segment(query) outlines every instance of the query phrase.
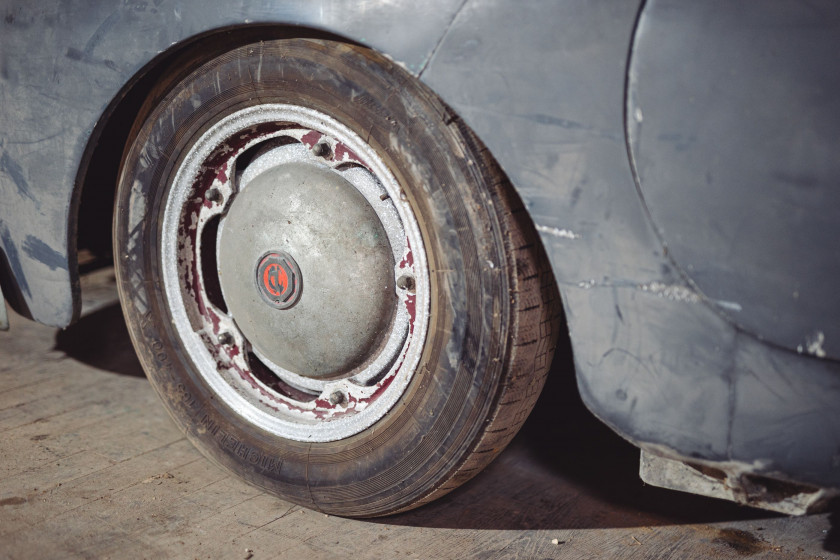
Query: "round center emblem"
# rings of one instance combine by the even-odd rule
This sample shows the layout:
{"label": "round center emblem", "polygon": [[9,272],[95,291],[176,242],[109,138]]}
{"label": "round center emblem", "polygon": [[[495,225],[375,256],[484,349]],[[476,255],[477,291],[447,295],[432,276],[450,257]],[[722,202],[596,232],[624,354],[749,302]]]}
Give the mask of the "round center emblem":
{"label": "round center emblem", "polygon": [[282,251],[271,251],[260,258],[257,265],[255,278],[258,290],[265,301],[277,309],[286,309],[294,305],[300,297],[302,285],[302,277],[297,264],[290,255]]}

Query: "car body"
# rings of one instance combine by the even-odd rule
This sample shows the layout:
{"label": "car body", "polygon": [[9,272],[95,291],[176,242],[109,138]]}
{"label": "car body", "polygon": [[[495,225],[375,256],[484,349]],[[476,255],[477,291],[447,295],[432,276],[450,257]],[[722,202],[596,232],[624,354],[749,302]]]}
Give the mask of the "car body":
{"label": "car body", "polygon": [[239,45],[263,37],[329,37],[364,45],[388,56],[441,97],[486,145],[523,200],[550,260],[566,315],[580,394],[592,412],[643,451],[643,477],[656,484],[799,513],[840,489],[840,303],[835,287],[840,271],[840,82],[840,10],[834,2],[673,2],[664,0],[524,3],[508,0],[246,2],[148,1],[52,2],[3,1],[0,40],[0,278],[4,297],[19,314],[61,328],[78,318],[80,307],[77,238],[107,235],[111,220],[97,211],[110,206],[130,122],[170,63],[189,47],[211,52],[220,43]]}

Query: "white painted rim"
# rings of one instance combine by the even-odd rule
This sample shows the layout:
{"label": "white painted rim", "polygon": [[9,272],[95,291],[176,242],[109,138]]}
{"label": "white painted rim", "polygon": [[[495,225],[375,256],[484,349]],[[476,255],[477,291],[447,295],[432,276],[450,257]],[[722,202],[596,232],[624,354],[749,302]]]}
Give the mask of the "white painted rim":
{"label": "white painted rim", "polygon": [[[201,378],[218,398],[254,427],[284,438],[300,441],[321,442],[341,440],[366,430],[388,413],[405,392],[418,366],[429,324],[429,276],[424,247],[416,219],[394,176],[372,148],[348,128],[325,114],[303,107],[280,104],[267,104],[241,110],[225,117],[204,133],[191,147],[171,183],[164,206],[159,264],[162,271],[163,288],[175,330]],[[247,349],[247,342],[237,330],[234,318],[215,308],[216,325],[195,318],[201,313],[193,299],[196,295],[183,279],[185,257],[193,248],[180,232],[194,226],[199,240],[204,223],[221,212],[223,208],[202,210],[189,217],[183,215],[188,204],[195,201],[197,179],[208,170],[203,164],[229,139],[267,123],[291,123],[303,130],[316,131],[345,145],[364,162],[364,168],[342,173],[368,201],[384,192],[393,203],[391,216],[378,212],[395,254],[402,252],[398,237],[403,234],[410,259],[403,258],[402,272],[411,274],[415,282],[414,294],[400,293],[394,331],[382,351],[397,355],[396,361],[387,356],[372,360],[372,368],[387,366],[387,371],[368,369],[352,377],[333,381],[316,381],[265,363],[283,382],[300,389],[319,394],[311,402],[280,394],[242,371],[249,367],[244,351],[233,357],[219,352],[214,340],[222,330],[233,334],[233,348]],[[215,180],[213,185],[226,200],[234,188],[233,179]],[[249,148],[271,137],[295,135],[286,131],[258,138],[239,148],[230,161]],[[329,397],[338,391],[346,397],[344,404],[329,403]],[[413,305],[413,319],[405,318]],[[393,341],[402,341],[395,353]],[[202,267],[190,264],[199,274]]]}

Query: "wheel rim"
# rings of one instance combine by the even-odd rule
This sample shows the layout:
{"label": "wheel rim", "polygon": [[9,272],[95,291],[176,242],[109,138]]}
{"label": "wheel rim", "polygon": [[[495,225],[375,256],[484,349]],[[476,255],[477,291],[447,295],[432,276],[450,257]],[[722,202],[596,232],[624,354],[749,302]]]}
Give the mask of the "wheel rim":
{"label": "wheel rim", "polygon": [[[361,432],[383,417],[403,395],[418,366],[428,326],[429,288],[428,267],[417,221],[394,176],[373,148],[335,119],[316,111],[292,105],[269,104],[240,110],[215,123],[190,148],[175,175],[164,204],[160,250],[163,286],[176,332],[204,382],[225,403],[248,422],[275,435],[299,441],[335,441]],[[356,321],[348,331],[346,322],[328,320],[336,315]],[[337,282],[325,281],[325,270],[341,277]]]}

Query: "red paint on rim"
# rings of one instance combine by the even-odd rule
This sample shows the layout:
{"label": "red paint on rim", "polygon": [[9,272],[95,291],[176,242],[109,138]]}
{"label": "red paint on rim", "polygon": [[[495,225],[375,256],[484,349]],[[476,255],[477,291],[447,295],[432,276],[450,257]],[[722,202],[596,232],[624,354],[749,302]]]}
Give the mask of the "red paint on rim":
{"label": "red paint on rim", "polygon": [[[184,284],[195,303],[199,314],[207,321],[211,334],[205,331],[199,335],[216,361],[217,368],[234,372],[268,402],[262,401],[264,405],[273,410],[280,411],[273,403],[295,412],[311,413],[318,419],[327,421],[355,414],[357,405],[375,401],[383,394],[396,378],[404,363],[405,358],[411,346],[411,340],[403,347],[398,364],[384,377],[377,382],[370,396],[360,399],[349,394],[346,406],[335,405],[324,399],[316,399],[314,409],[298,405],[295,399],[266,388],[256,379],[253,372],[240,366],[233,359],[243,351],[236,345],[223,346],[214,335],[219,335],[221,319],[206,296],[199,272],[200,267],[197,253],[198,229],[197,225],[202,211],[212,209],[215,203],[206,199],[206,193],[217,181],[223,184],[229,181],[228,171],[231,162],[243,152],[249,144],[262,137],[267,138],[282,130],[301,128],[293,123],[261,123],[228,139],[205,160],[194,182],[194,188],[183,209],[179,226],[180,236],[179,248],[184,249],[188,243],[192,251],[192,257],[189,261],[179,256],[178,264],[183,271]],[[278,292],[282,294],[299,286],[296,279],[290,280],[284,270],[285,282],[279,271],[273,283],[271,277],[265,286],[269,293]],[[346,158],[369,168],[355,153],[340,142],[336,142],[335,152],[330,159],[342,161]],[[409,314],[409,332],[413,334],[416,312],[415,295],[406,297],[404,304]],[[317,131],[311,130],[300,137],[301,141],[311,149],[324,135]],[[405,268],[413,266],[413,256],[409,241],[406,240],[408,251],[399,266]],[[282,284],[286,288],[278,289]]]}

